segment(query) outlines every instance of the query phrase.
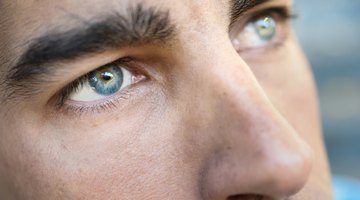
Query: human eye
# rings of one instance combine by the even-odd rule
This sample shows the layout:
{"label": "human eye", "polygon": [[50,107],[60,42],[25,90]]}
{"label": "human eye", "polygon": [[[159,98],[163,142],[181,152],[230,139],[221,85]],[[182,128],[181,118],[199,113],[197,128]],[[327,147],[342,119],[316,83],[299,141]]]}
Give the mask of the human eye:
{"label": "human eye", "polygon": [[57,108],[75,112],[94,111],[100,111],[103,109],[116,105],[116,102],[121,99],[125,99],[129,94],[130,87],[139,82],[144,81],[147,77],[129,68],[129,64],[131,61],[123,59],[102,66],[77,79],[64,88],[58,95]]}
{"label": "human eye", "polygon": [[240,53],[244,51],[258,49],[262,49],[271,48],[282,45],[286,38],[288,31],[288,20],[294,17],[287,8],[270,8],[253,14],[247,19],[245,23],[235,22],[232,27],[230,34],[231,39],[235,49]]}

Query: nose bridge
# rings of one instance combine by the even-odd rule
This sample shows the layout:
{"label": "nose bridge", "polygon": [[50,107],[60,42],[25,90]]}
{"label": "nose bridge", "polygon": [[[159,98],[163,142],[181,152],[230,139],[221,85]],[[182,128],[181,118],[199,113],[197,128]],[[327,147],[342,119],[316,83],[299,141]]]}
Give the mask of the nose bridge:
{"label": "nose bridge", "polygon": [[232,52],[223,53],[219,55],[209,58],[206,72],[211,82],[209,92],[214,113],[212,124],[216,124],[213,134],[221,136],[222,142],[211,163],[207,179],[210,199],[225,199],[231,195],[244,194],[260,194],[274,198],[283,198],[292,194],[302,188],[306,181],[311,169],[312,157],[310,149],[301,139],[296,132],[271,103],[248,66],[240,57]]}

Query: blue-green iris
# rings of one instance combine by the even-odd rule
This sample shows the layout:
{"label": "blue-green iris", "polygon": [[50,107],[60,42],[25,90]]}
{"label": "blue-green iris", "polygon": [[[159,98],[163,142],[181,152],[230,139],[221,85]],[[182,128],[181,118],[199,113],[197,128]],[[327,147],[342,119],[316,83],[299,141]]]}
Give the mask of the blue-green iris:
{"label": "blue-green iris", "polygon": [[123,73],[121,69],[117,66],[112,65],[108,65],[103,67],[102,67],[90,73],[88,77],[88,82],[95,92],[101,95],[111,95],[119,91],[120,90],[123,83]]}
{"label": "blue-green iris", "polygon": [[275,36],[276,32],[276,27],[277,25],[275,20],[271,17],[267,16],[268,17],[261,17],[254,21],[255,28],[258,35],[264,40],[268,41],[272,39]]}

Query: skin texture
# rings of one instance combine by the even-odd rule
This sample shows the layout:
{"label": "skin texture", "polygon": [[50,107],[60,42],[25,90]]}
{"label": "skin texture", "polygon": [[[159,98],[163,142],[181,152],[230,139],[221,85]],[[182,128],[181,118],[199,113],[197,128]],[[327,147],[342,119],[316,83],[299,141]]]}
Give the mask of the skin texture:
{"label": "skin texture", "polygon": [[[332,199],[328,167],[321,134],[316,93],[310,68],[290,28],[286,28],[287,36],[280,46],[237,52],[229,37],[229,15],[230,5],[229,1],[191,0],[145,0],[144,4],[168,11],[170,19],[177,29],[176,40],[166,45],[156,45],[148,44],[106,51],[65,63],[71,67],[58,75],[59,80],[46,85],[41,92],[23,99],[6,102],[6,87],[0,83],[0,199],[14,200],[77,199],[177,199],[197,200],[254,199],[257,194],[265,199],[318,200]],[[125,12],[127,5],[139,1],[113,0],[62,1],[44,0],[39,1],[31,0],[21,1],[1,0],[0,70],[3,75],[29,44],[30,40],[54,27],[76,27],[79,23],[78,16],[89,21],[111,10]],[[78,77],[120,57],[130,56],[137,58],[137,62],[144,66],[149,80],[132,87],[128,97],[117,102],[114,108],[100,111],[79,113],[64,110],[56,111],[53,101],[55,94]],[[250,12],[275,5],[291,7],[292,2],[285,0],[275,0],[253,8]]]}

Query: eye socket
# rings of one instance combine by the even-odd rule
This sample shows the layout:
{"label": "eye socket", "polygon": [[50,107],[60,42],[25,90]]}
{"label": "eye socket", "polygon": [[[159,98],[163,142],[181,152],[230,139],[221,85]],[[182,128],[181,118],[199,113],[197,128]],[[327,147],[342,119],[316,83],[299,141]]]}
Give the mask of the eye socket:
{"label": "eye socket", "polygon": [[73,101],[84,102],[95,101],[103,99],[109,96],[113,95],[118,92],[122,89],[132,84],[133,80],[133,75],[127,70],[123,67],[117,65],[115,63],[106,65],[95,70],[89,73],[89,74],[82,78],[82,83],[77,86],[70,95],[68,99]]}
{"label": "eye socket", "polygon": [[284,41],[286,34],[286,19],[291,18],[287,11],[281,10],[272,10],[270,11],[266,11],[257,15],[249,20],[245,25],[241,26],[240,30],[236,28],[231,33],[231,39],[234,46],[237,51],[240,52],[247,50],[256,49],[275,46],[280,44]]}

